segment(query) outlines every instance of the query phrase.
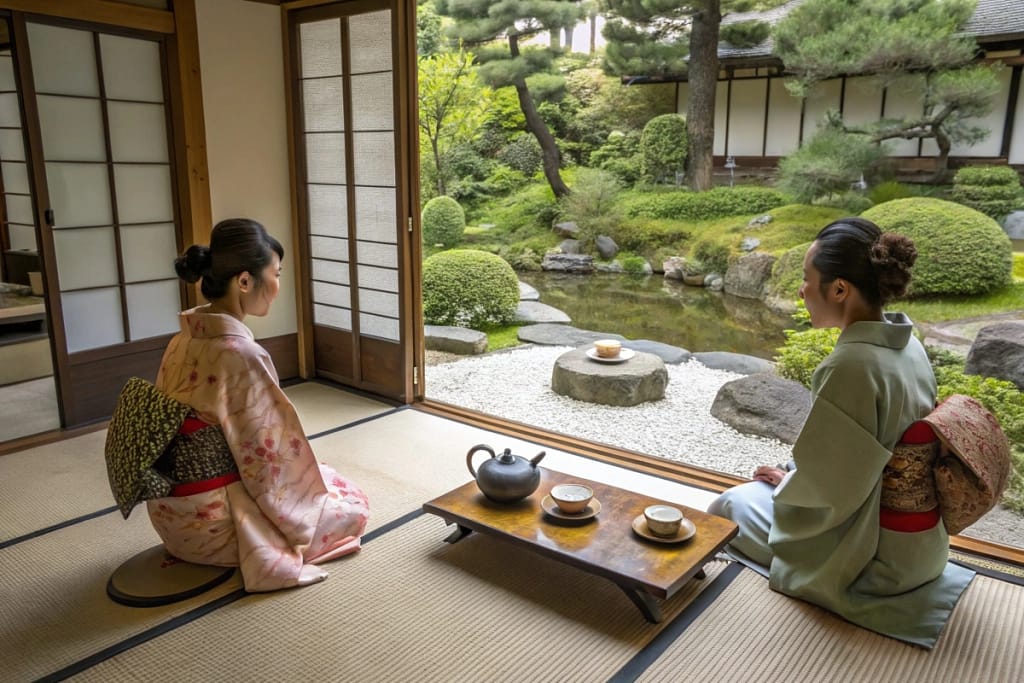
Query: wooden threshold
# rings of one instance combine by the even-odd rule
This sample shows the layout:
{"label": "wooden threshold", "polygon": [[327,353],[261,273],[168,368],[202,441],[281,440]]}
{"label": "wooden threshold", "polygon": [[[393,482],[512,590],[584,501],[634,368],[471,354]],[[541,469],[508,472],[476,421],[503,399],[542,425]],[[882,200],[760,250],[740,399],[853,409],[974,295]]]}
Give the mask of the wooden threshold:
{"label": "wooden threshold", "polygon": [[[577,438],[436,401],[425,400],[411,404],[413,409],[498,433],[530,440],[547,447],[556,448],[585,457],[705,490],[719,492],[750,480],[722,473]],[[1017,548],[979,539],[958,535],[950,537],[950,547],[955,550],[988,558],[1024,568],[1024,548]]]}

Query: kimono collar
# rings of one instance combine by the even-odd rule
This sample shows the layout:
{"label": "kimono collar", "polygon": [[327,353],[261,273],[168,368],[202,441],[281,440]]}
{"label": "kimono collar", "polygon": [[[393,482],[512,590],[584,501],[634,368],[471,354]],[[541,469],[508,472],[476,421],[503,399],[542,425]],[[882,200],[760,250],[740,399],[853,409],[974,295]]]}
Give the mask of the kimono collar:
{"label": "kimono collar", "polygon": [[209,304],[207,304],[179,313],[179,321],[182,331],[194,338],[208,338],[224,336],[238,336],[251,340],[255,340],[252,332],[244,323],[229,315],[225,314],[208,312]]}
{"label": "kimono collar", "polygon": [[908,344],[913,328],[913,322],[903,313],[884,313],[885,321],[862,321],[851,324],[841,333],[837,341],[837,345],[847,343],[867,343],[895,349],[902,349]]}

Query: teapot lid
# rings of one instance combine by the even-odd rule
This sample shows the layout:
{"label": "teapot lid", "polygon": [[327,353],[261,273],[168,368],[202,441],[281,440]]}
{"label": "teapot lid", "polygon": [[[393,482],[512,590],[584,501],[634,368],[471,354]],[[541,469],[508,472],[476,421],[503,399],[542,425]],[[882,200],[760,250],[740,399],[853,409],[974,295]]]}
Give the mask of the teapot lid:
{"label": "teapot lid", "polygon": [[516,462],[516,456],[512,454],[510,448],[505,448],[502,454],[498,456],[498,460],[503,464],[511,464]]}

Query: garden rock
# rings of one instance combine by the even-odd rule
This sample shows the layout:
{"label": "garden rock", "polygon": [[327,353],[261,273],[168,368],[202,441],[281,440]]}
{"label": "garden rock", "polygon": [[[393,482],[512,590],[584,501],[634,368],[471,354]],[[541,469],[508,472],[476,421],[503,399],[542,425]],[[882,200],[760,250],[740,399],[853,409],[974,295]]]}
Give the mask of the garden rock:
{"label": "garden rock", "polygon": [[700,352],[693,354],[693,358],[709,368],[730,371],[738,374],[749,375],[759,373],[770,372],[774,369],[774,364],[764,359],[748,355],[729,352]]}
{"label": "garden rock", "polygon": [[685,265],[685,258],[677,256],[672,256],[663,262],[662,270],[666,279],[683,280],[683,272]]}
{"label": "garden rock", "polygon": [[1018,240],[1024,240],[1024,211],[1013,211],[1004,220],[1002,225],[1004,230],[1011,239]]}
{"label": "garden rock", "polygon": [[759,239],[752,237],[745,237],[741,242],[739,247],[741,251],[748,252],[752,251],[758,247],[762,243]]}
{"label": "garden rock", "polygon": [[519,283],[520,301],[539,301],[540,295],[537,289],[521,281]]}
{"label": "garden rock", "polygon": [[692,355],[688,350],[675,346],[651,340],[642,339],[638,340],[629,340],[622,343],[623,347],[636,351],[655,355],[659,357],[667,364],[681,364],[687,362]]}
{"label": "garden rock", "polygon": [[574,238],[578,233],[579,228],[576,223],[571,221],[567,222],[558,223],[553,226],[554,231],[560,236]]}
{"label": "garden rock", "polygon": [[771,373],[757,373],[724,384],[719,390],[711,408],[712,415],[742,433],[772,438],[790,444],[795,442],[810,410],[811,404],[810,391],[800,383],[779,377]]}
{"label": "garden rock", "polygon": [[748,223],[748,227],[756,227],[760,226],[765,225],[773,221],[773,216],[767,214],[760,216],[753,219]]}
{"label": "garden rock", "polygon": [[483,332],[461,327],[429,325],[424,325],[424,342],[427,350],[442,351],[462,355],[473,355],[485,352],[488,344],[487,335]]}
{"label": "garden rock", "polygon": [[551,387],[555,393],[588,402],[616,406],[633,406],[649,401],[655,401],[664,398],[668,380],[668,373],[661,358],[653,354],[637,353],[628,361],[612,364],[595,362],[588,357],[585,349],[577,349],[565,353],[556,360],[552,373]]}
{"label": "garden rock", "polygon": [[776,260],[775,256],[760,252],[753,252],[740,257],[736,262],[729,266],[724,279],[724,288],[726,293],[745,298],[756,299],[761,299],[764,293],[765,285],[771,275],[772,267]]}
{"label": "garden rock", "polygon": [[593,342],[600,339],[614,339],[626,342],[626,338],[618,334],[580,329],[566,324],[553,324],[541,323],[520,328],[517,336],[520,342],[551,346],[572,346],[576,347]]}
{"label": "garden rock", "polygon": [[576,255],[580,253],[580,244],[578,240],[574,239],[565,239],[558,246],[559,250],[564,254]]}
{"label": "garden rock", "polygon": [[571,318],[562,311],[546,304],[536,301],[520,301],[515,314],[515,322],[528,325],[543,323],[556,323],[567,324],[571,322]]}
{"label": "garden rock", "polygon": [[618,246],[612,238],[604,235],[602,235],[597,237],[595,244],[597,250],[602,259],[609,260],[614,258],[617,254],[619,250]]}
{"label": "garden rock", "polygon": [[981,328],[970,349],[964,369],[965,373],[991,377],[1011,382],[1024,392],[1024,320],[998,323]]}
{"label": "garden rock", "polygon": [[724,288],[724,278],[718,274],[710,274],[706,276],[704,286],[713,291],[722,291]]}
{"label": "garden rock", "polygon": [[599,262],[595,264],[595,269],[597,272],[606,273],[620,274],[625,272],[621,263],[617,260],[609,263],[603,263]]}
{"label": "garden rock", "polygon": [[588,274],[594,272],[593,256],[585,255],[561,254],[555,253],[553,254],[545,254],[541,266],[543,271],[550,271],[580,274]]}

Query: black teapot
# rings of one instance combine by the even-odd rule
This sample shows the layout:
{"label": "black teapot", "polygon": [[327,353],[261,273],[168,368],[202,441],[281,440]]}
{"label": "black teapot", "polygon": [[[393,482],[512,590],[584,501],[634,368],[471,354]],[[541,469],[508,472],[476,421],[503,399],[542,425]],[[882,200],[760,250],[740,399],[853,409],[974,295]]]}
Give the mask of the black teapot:
{"label": "black teapot", "polygon": [[[466,460],[468,469],[475,478],[479,488],[488,499],[501,503],[512,503],[523,499],[532,494],[539,486],[541,473],[537,465],[546,454],[543,450],[531,460],[513,454],[507,447],[501,455],[497,455],[491,447],[481,444],[469,449]],[[475,453],[482,450],[490,454],[490,459],[483,461],[478,470],[474,470],[472,460]]]}

